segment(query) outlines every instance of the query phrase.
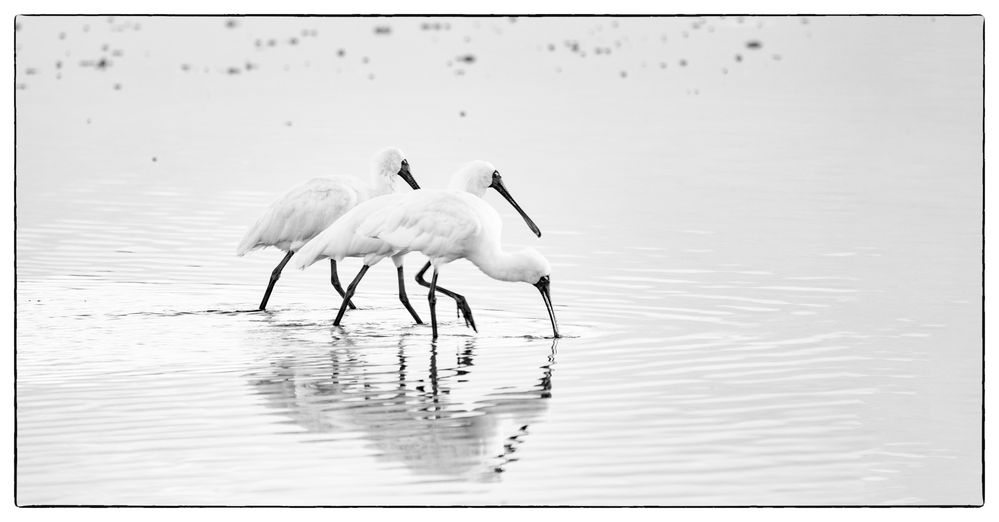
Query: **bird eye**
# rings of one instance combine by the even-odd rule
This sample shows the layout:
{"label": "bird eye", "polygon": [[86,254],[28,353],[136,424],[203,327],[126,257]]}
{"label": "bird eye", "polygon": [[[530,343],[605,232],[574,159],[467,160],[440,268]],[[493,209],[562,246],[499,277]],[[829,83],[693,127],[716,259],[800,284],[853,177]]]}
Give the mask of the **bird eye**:
{"label": "bird eye", "polygon": [[405,159],[403,159],[401,164],[404,166],[408,166],[409,164],[407,160]]}

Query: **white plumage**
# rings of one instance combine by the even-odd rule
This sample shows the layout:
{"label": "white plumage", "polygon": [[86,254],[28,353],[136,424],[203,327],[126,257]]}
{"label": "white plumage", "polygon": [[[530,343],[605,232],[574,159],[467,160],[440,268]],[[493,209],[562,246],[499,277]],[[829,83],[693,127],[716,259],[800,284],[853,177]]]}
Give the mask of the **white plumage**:
{"label": "white plumage", "polygon": [[[442,190],[422,190],[403,194],[395,194],[369,200],[357,206],[303,247],[292,259],[293,266],[303,268],[324,257],[338,260],[347,257],[364,257],[364,266],[349,286],[334,324],[339,324],[349,300],[367,269],[386,257],[392,257],[399,266],[402,256],[409,252],[419,252],[427,256],[434,268],[429,297],[434,338],[437,337],[435,303],[436,281],[440,267],[458,258],[466,258],[492,278],[504,281],[521,281],[533,284],[540,290],[549,312],[554,334],[558,338],[558,332],[550,299],[550,266],[546,259],[533,249],[510,253],[503,251],[500,242],[502,222],[495,209],[468,191]],[[503,188],[501,192],[521,213],[533,230],[538,229]],[[489,167],[492,176],[498,179],[498,173],[485,162],[478,162],[476,170]]]}
{"label": "white plumage", "polygon": [[[342,176],[323,178],[315,178],[293,188],[270,206],[247,232],[237,247],[237,255],[241,256],[256,249],[274,247],[287,252],[285,257],[274,270],[259,309],[264,310],[274,285],[292,254],[358,204],[371,198],[403,189],[400,178],[414,189],[420,188],[411,175],[408,162],[398,148],[387,148],[378,152],[372,161],[369,184],[365,184],[355,178]],[[343,294],[337,277],[335,263],[331,263],[331,280],[338,293]]]}
{"label": "white plumage", "polygon": [[340,176],[325,178],[315,178],[293,188],[270,206],[247,232],[237,248],[237,255],[241,256],[251,251],[270,246],[285,251],[296,251],[307,242],[320,233],[342,215],[362,201],[369,199],[369,188],[363,185],[354,178]]}

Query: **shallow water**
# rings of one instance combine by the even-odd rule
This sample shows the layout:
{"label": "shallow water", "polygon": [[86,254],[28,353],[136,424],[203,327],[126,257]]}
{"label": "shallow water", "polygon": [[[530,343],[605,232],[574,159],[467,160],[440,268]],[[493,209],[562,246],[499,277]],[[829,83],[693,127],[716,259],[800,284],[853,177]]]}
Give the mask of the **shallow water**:
{"label": "shallow water", "polygon": [[[17,43],[17,500],[19,504],[547,505],[978,504],[981,498],[981,20],[977,18],[339,19],[210,18],[18,18]],[[267,312],[252,312],[281,253],[269,249],[238,259],[233,252],[245,228],[280,192],[313,175],[364,173],[368,156],[389,143],[403,147],[422,186],[440,187],[463,161],[482,157],[498,166],[510,190],[545,233],[536,240],[501,197],[485,196],[504,216],[506,245],[536,247],[551,260],[553,301],[564,338],[553,341],[543,302],[532,287],[492,281],[462,260],[442,270],[440,283],[468,296],[480,333],[466,329],[445,297],[438,302],[442,338],[431,344],[428,327],[414,325],[395,297],[394,268],[382,262],[365,278],[341,329],[331,325],[338,304],[325,264],[283,274]],[[423,292],[413,283],[408,291],[420,315],[429,320]],[[339,275],[349,281],[360,265],[347,260]],[[410,254],[406,273],[413,275],[424,260]],[[108,58],[105,68],[80,63]]]}

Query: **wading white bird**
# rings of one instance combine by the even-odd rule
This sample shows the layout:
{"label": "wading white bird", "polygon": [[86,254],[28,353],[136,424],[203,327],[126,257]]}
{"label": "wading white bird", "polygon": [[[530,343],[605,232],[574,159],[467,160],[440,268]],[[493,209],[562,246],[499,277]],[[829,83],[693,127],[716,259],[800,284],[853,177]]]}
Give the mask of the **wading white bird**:
{"label": "wading white bird", "polygon": [[[410,172],[409,163],[398,148],[387,148],[378,152],[372,160],[370,172],[370,183],[366,184],[353,177],[342,176],[315,178],[295,187],[273,203],[247,232],[237,247],[237,255],[242,256],[251,251],[271,246],[287,252],[285,256],[272,272],[259,309],[264,311],[274,286],[283,269],[297,250],[358,204],[372,198],[404,189],[397,179],[402,178],[412,189],[420,189]],[[331,282],[334,288],[342,297],[345,293],[339,282],[335,260],[331,260]]]}
{"label": "wading white bird", "polygon": [[[304,268],[321,258],[363,257],[363,267],[348,286],[334,323],[338,326],[359,283],[369,268],[386,257],[391,257],[398,267],[405,253],[419,252],[427,256],[434,268],[428,299],[430,306],[433,337],[438,338],[435,303],[439,268],[455,259],[466,258],[492,278],[504,281],[521,281],[533,284],[541,293],[550,317],[554,336],[559,336],[550,296],[550,266],[547,260],[532,248],[512,253],[503,251],[500,242],[502,223],[498,213],[479,197],[467,191],[443,190],[422,190],[403,194],[394,194],[366,201],[353,209],[307,244],[294,256],[292,266]],[[475,162],[473,169],[477,171],[487,170],[491,179],[500,179],[497,171],[485,162]],[[503,188],[502,192],[539,236],[537,228]]]}

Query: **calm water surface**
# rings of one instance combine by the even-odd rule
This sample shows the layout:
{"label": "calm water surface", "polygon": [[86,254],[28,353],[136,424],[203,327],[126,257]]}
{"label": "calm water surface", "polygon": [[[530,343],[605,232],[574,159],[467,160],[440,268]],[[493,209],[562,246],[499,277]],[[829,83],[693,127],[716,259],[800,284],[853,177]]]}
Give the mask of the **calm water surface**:
{"label": "calm water surface", "polygon": [[[20,504],[571,504],[978,504],[981,499],[981,20],[977,18],[435,19],[243,19],[65,18],[20,18],[17,39],[17,499]],[[432,344],[428,326],[414,325],[395,297],[394,268],[383,262],[367,275],[341,328],[331,325],[339,301],[329,284],[328,264],[284,273],[267,312],[252,312],[281,253],[269,249],[238,259],[233,249],[247,226],[281,191],[316,174],[364,174],[368,156],[386,144],[403,148],[421,185],[439,188],[462,162],[479,157],[497,164],[511,191],[545,233],[537,240],[496,193],[485,197],[503,214],[508,248],[535,246],[553,262],[552,291],[563,339],[553,340],[542,300],[530,285],[494,282],[463,261],[441,272],[441,284],[468,296],[480,333],[466,329],[447,298],[438,302],[442,338]],[[409,292],[420,315],[429,318],[424,293],[413,284]],[[340,278],[351,278],[360,264],[344,262]],[[424,259],[410,254],[406,270],[413,275]]]}

